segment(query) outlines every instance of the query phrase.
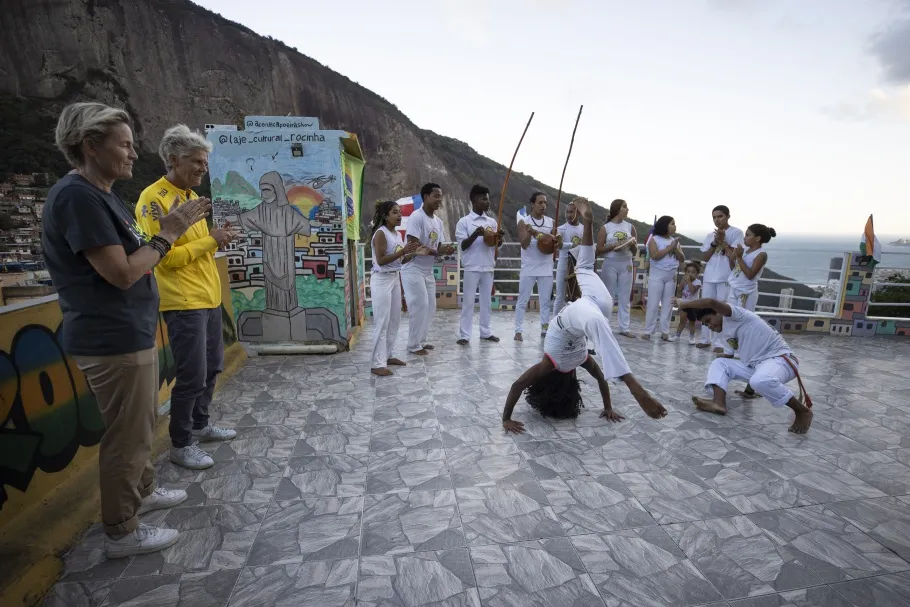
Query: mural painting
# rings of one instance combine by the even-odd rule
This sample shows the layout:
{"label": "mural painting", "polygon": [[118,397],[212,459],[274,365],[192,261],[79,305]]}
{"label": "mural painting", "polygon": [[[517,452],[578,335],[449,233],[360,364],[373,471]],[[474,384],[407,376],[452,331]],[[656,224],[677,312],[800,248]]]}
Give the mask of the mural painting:
{"label": "mural painting", "polygon": [[[62,320],[57,298],[48,302],[0,314],[0,418],[0,511],[10,516],[25,503],[34,503],[40,496],[27,496],[38,477],[43,476],[42,491],[51,490],[57,483],[47,475],[62,471],[79,457],[80,447],[92,447],[100,442],[104,427],[96,401],[81,371],[64,353],[60,335]],[[160,399],[167,400],[176,368],[170,353],[165,325],[160,321],[158,329]]]}
{"label": "mural painting", "polygon": [[[238,340],[258,343],[331,341],[346,344],[351,319],[345,305],[346,255],[346,194],[343,155],[349,154],[363,164],[356,138],[346,132],[275,128],[243,131],[210,130],[208,136],[214,147],[209,159],[215,224],[229,223],[240,230],[240,237],[230,245],[227,256],[231,295]],[[247,117],[245,124],[293,124],[301,119],[280,117]],[[359,191],[358,182],[350,187],[352,193]]]}

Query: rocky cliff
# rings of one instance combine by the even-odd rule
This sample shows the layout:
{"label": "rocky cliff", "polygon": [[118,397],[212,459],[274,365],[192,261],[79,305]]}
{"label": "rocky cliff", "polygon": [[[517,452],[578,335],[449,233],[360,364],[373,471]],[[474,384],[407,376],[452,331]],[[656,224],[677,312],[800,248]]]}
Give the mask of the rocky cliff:
{"label": "rocky cliff", "polygon": [[[160,176],[162,168],[155,152],[160,135],[170,125],[180,122],[199,127],[207,123],[239,123],[243,115],[318,115],[324,128],[344,129],[357,133],[367,158],[364,203],[412,194],[427,180],[440,183],[446,193],[445,218],[449,231],[468,209],[467,193],[474,182],[489,185],[494,201],[498,201],[506,167],[474,152],[467,144],[417,127],[390,102],[282,43],[259,35],[186,0],[4,0],[0,20],[4,34],[0,39],[0,173],[43,171],[64,174],[68,169],[52,145],[56,115],[66,103],[92,99],[128,109],[133,118],[141,155],[132,180],[118,185],[126,200],[135,200],[145,185]],[[515,240],[515,213],[535,189],[546,192],[555,201],[556,190],[522,174],[512,174],[503,217],[509,240]],[[622,193],[586,192],[588,197],[605,202]],[[779,291],[779,283],[764,283],[762,291]],[[810,295],[812,291],[798,285],[796,295]],[[645,233],[649,226],[636,222],[640,233]],[[605,213],[600,208],[595,220],[603,222]],[[372,212],[365,207],[363,217],[368,223]]]}

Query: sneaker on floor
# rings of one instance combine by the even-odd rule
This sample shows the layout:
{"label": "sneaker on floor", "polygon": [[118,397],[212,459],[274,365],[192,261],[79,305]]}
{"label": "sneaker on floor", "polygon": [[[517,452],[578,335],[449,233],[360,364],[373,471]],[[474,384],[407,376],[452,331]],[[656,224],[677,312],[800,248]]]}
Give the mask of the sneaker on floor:
{"label": "sneaker on floor", "polygon": [[697,345],[697,339],[694,337],[690,337],[688,343],[691,345]]}
{"label": "sneaker on floor", "polygon": [[235,438],[237,434],[235,430],[231,429],[223,428],[210,424],[201,430],[192,429],[192,434],[193,438],[200,442],[205,442],[226,441]]}
{"label": "sneaker on floor", "polygon": [[142,503],[136,515],[141,515],[148,512],[161,509],[171,508],[187,500],[187,493],[183,490],[170,490],[159,487],[151,494],[143,499]]}
{"label": "sneaker on floor", "polygon": [[204,451],[199,448],[195,443],[191,445],[183,448],[178,448],[172,447],[170,450],[170,461],[175,464],[182,467],[193,470],[205,469],[213,466],[215,461]]}
{"label": "sneaker on floor", "polygon": [[135,530],[118,539],[114,539],[109,536],[105,538],[105,554],[108,559],[117,559],[156,552],[174,545],[179,540],[179,532],[172,529],[149,526],[140,523]]}

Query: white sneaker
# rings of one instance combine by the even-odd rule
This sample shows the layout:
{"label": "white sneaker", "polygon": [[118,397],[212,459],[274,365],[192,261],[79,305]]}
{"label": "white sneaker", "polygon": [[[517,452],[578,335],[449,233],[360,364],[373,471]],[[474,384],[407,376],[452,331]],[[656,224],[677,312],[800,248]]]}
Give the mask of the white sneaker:
{"label": "white sneaker", "polygon": [[665,341],[671,342],[675,342],[678,340],[678,336],[674,335],[668,335]]}
{"label": "white sneaker", "polygon": [[237,434],[235,430],[223,428],[209,424],[209,425],[200,430],[192,430],[192,436],[200,442],[226,441],[235,438]]}
{"label": "white sneaker", "polygon": [[175,464],[182,467],[193,470],[205,469],[213,466],[215,461],[204,451],[199,448],[195,443],[187,447],[181,448],[172,447],[170,450],[170,461]]}
{"label": "white sneaker", "polygon": [[188,496],[185,490],[170,490],[159,487],[151,494],[143,499],[142,503],[136,515],[141,515],[151,511],[170,508],[175,506],[187,500]]}
{"label": "white sneaker", "polygon": [[691,345],[695,345],[698,343],[696,338],[694,336],[690,336],[688,343]]}
{"label": "white sneaker", "polygon": [[156,552],[174,545],[179,540],[179,532],[172,529],[149,526],[140,523],[134,531],[118,539],[114,539],[108,536],[105,540],[105,554],[108,559],[122,558]]}

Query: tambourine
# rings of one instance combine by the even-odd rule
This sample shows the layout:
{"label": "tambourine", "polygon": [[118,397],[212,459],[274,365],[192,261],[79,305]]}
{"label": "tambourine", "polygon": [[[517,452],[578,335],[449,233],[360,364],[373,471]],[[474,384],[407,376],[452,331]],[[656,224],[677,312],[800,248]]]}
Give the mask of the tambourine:
{"label": "tambourine", "polygon": [[552,255],[555,249],[556,240],[552,235],[538,232],[536,236],[538,250],[545,255]]}
{"label": "tambourine", "polygon": [[497,247],[497,235],[495,231],[491,226],[487,226],[484,230],[483,241],[486,246],[493,247]]}

